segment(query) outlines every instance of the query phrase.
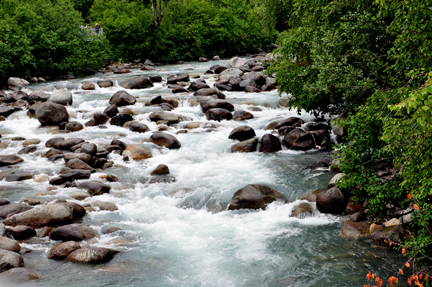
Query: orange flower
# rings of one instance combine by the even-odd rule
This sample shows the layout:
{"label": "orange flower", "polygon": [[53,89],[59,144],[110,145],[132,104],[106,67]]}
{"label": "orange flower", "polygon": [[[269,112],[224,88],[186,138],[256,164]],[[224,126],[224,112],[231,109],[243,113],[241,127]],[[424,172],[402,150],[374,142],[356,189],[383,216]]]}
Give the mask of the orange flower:
{"label": "orange flower", "polygon": [[391,243],[390,241],[389,246],[392,246],[392,242]]}
{"label": "orange flower", "polygon": [[418,208],[419,208],[417,204],[414,204],[413,206],[414,210],[418,210]]}
{"label": "orange flower", "polygon": [[408,268],[410,267],[410,264],[408,262],[404,265]]}
{"label": "orange flower", "polygon": [[364,285],[364,287],[371,287],[368,285]]}
{"label": "orange flower", "polygon": [[393,276],[391,276],[388,280],[388,282],[391,284],[389,285],[393,287],[393,283],[395,282],[398,283],[398,278],[397,278]]}
{"label": "orange flower", "polygon": [[399,267],[399,272],[402,276],[404,274],[402,269],[400,268]]}
{"label": "orange flower", "polygon": [[408,194],[407,196],[410,201],[411,199],[411,194]]}
{"label": "orange flower", "polygon": [[366,276],[368,281],[369,281],[369,280],[374,278],[374,273],[371,273],[370,270]]}
{"label": "orange flower", "polygon": [[427,281],[428,283],[429,279],[429,275],[426,275],[425,277],[425,281]]}
{"label": "orange flower", "polygon": [[403,255],[406,251],[406,249],[404,248],[402,248],[402,253]]}

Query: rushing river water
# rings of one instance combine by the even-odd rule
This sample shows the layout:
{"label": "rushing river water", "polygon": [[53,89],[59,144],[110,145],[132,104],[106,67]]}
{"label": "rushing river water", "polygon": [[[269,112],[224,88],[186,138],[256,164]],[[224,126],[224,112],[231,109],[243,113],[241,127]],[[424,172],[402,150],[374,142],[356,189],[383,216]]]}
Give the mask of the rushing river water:
{"label": "rushing river water", "polygon": [[[374,258],[371,254],[397,260],[396,253],[386,248],[372,246],[370,242],[344,240],[339,237],[340,217],[322,214],[315,209],[312,217],[301,219],[290,217],[292,208],[299,202],[296,198],[305,193],[325,188],[334,174],[327,171],[314,171],[306,168],[329,154],[317,151],[301,152],[285,150],[272,154],[254,153],[230,153],[234,141],[227,138],[233,128],[246,124],[253,127],[258,137],[268,132],[263,129],[272,121],[298,115],[293,111],[278,106],[279,94],[275,91],[256,94],[237,92],[224,92],[228,100],[238,109],[250,111],[255,118],[245,122],[231,121],[209,122],[198,106],[190,107],[187,100],[194,94],[177,95],[180,99],[179,107],[171,111],[209,125],[191,130],[184,134],[175,134],[188,122],[182,122],[167,132],[175,135],[182,145],[179,150],[167,150],[144,141],[144,145],[154,156],[148,160],[124,162],[121,155],[111,153],[108,158],[120,166],[93,173],[91,179],[96,179],[103,174],[114,174],[121,182],[111,184],[111,193],[76,202],[82,204],[97,200],[115,203],[120,210],[91,212],[84,219],[82,223],[93,227],[100,235],[93,244],[122,251],[109,263],[91,266],[47,259],[48,252],[56,242],[47,240],[39,244],[21,244],[33,251],[24,255],[25,267],[38,272],[42,278],[19,286],[69,286],[80,287],[103,286],[362,286],[367,283],[365,275],[370,269],[385,279],[391,275],[383,261]],[[68,110],[75,120],[85,124],[94,112],[102,112],[115,92],[122,89],[118,84],[123,79],[137,75],[162,75],[187,72],[200,74],[211,85],[216,79],[203,74],[213,63],[189,63],[178,65],[158,66],[156,71],[134,71],[127,75],[100,74],[82,79],[36,84],[29,87],[32,91],[43,88],[50,92],[56,85],[73,87],[74,103]],[[265,210],[226,211],[227,206],[233,194],[245,185],[255,183],[266,184],[282,193],[289,203],[285,204],[273,203]],[[0,181],[0,198],[16,201],[43,193],[39,198],[75,200],[70,197],[78,188],[60,188],[48,192],[49,183],[27,180],[15,183]],[[44,154],[48,149],[43,144],[55,135],[46,132],[51,128],[41,128],[38,121],[27,116],[25,110],[13,114],[0,124],[2,140],[18,136],[41,139],[37,152]],[[118,138],[128,144],[138,143],[149,138],[152,132],[141,134],[107,123],[107,129],[89,127],[77,132],[61,135],[66,138],[79,137],[98,145],[109,144],[113,138]],[[137,104],[127,107],[134,111],[134,119],[144,123],[154,132],[158,126],[148,118],[149,113],[161,109],[156,106],[145,106],[144,101],[158,95],[173,95],[165,85],[158,83],[151,89],[127,91],[138,98]],[[64,162],[50,162],[43,156],[28,153],[18,168],[39,175],[55,176],[64,166]],[[141,184],[138,179],[149,174],[160,163],[168,165],[171,175],[177,179],[175,183]],[[115,87],[84,91],[79,87],[83,81],[95,82],[106,77],[114,81]],[[11,142],[8,148],[0,150],[0,154],[17,153],[22,147],[21,142]],[[104,236],[103,230],[113,226],[122,230]],[[304,111],[300,116],[306,122],[314,118]],[[206,130],[213,125],[212,132]]]}

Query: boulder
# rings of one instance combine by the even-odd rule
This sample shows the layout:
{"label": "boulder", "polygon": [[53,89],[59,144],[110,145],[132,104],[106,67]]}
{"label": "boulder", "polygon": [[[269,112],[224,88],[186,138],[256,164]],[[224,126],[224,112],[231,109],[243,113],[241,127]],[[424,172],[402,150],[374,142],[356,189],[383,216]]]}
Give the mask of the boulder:
{"label": "boulder", "polygon": [[254,118],[253,114],[252,114],[249,112],[242,110],[236,110],[233,115],[233,119],[236,121],[242,121]]}
{"label": "boulder", "polygon": [[187,73],[183,73],[181,74],[169,75],[167,78],[167,83],[170,84],[176,84],[178,82],[189,82],[190,80],[190,78],[188,74]]}
{"label": "boulder", "polygon": [[88,170],[92,172],[94,171],[94,169],[83,161],[78,158],[75,158],[70,160],[66,163],[66,167],[73,169],[79,169]]}
{"label": "boulder", "polygon": [[120,86],[126,89],[145,89],[150,88],[154,86],[152,82],[151,82],[149,78],[142,76],[138,76],[122,81],[120,84]]}
{"label": "boulder", "polygon": [[334,187],[330,189],[329,189],[318,194],[317,198],[316,199],[316,205],[318,210],[322,213],[338,214],[342,213],[345,209],[345,198],[343,194],[338,188]]}
{"label": "boulder", "polygon": [[71,223],[74,219],[73,214],[73,206],[63,203],[55,203],[53,204],[47,204],[43,206],[40,206],[24,212],[13,215],[4,220],[4,224],[12,226],[22,225],[26,225],[35,228],[40,228],[46,226],[57,226]]}
{"label": "boulder", "polygon": [[130,94],[123,90],[117,92],[110,98],[109,103],[111,105],[116,105],[117,107],[121,106],[132,105],[136,103],[136,101],[135,97],[131,96]]}
{"label": "boulder", "polygon": [[25,154],[34,153],[37,149],[37,147],[35,146],[28,146],[30,147],[26,147],[17,152],[17,154],[22,155],[20,154]]}
{"label": "boulder", "polygon": [[16,155],[0,155],[0,167],[3,166],[14,165],[20,163],[24,161],[23,158],[20,157]]}
{"label": "boulder", "polygon": [[8,85],[10,86],[19,87],[23,87],[29,85],[30,85],[30,83],[24,79],[19,78],[15,77],[10,77],[8,80]]}
{"label": "boulder", "polygon": [[33,207],[27,204],[23,203],[10,203],[12,204],[4,205],[0,206],[0,219],[3,219],[13,215],[33,209]]}
{"label": "boulder", "polygon": [[172,93],[176,94],[177,93],[188,93],[188,90],[183,87],[179,86],[175,86],[174,88],[173,86]]}
{"label": "boulder", "polygon": [[213,108],[208,110],[207,110],[205,114],[206,114],[206,118],[209,120],[221,121],[222,120],[230,120],[232,119],[232,115],[228,110],[220,108]]}
{"label": "boulder", "polygon": [[230,59],[226,65],[227,68],[238,68],[242,66],[248,65],[248,61],[246,59],[237,57],[234,57]]}
{"label": "boulder", "polygon": [[160,132],[155,132],[157,133],[153,133],[149,140],[149,142],[151,142],[157,145],[168,148],[169,149],[178,149],[182,146],[181,145],[177,138],[169,134]]}
{"label": "boulder", "polygon": [[139,145],[135,144],[131,144],[126,147],[125,151],[127,151],[129,156],[134,160],[137,161],[149,158],[153,157],[152,156],[151,152]]}
{"label": "boulder", "polygon": [[236,152],[244,153],[245,152],[253,152],[257,150],[258,138],[253,138],[234,144],[231,148],[231,152],[235,153]]}
{"label": "boulder", "polygon": [[232,130],[228,138],[234,140],[244,141],[255,137],[256,135],[254,130],[252,127],[245,125],[244,126],[240,126]]}
{"label": "boulder", "polygon": [[29,98],[28,101],[40,101],[44,102],[48,100],[51,95],[41,90],[35,90],[37,91],[33,91],[29,94]]}
{"label": "boulder", "polygon": [[300,150],[305,151],[311,149],[315,147],[315,142],[313,136],[308,132],[306,132],[299,128],[297,128],[287,133],[289,134],[286,134],[283,141],[286,147],[293,150]]}
{"label": "boulder", "polygon": [[39,275],[36,272],[26,268],[22,267],[14,267],[0,274],[0,278],[2,282],[15,282],[13,283],[22,282],[27,282],[27,281],[39,279]]}
{"label": "boulder", "polygon": [[371,238],[376,244],[384,246],[388,246],[390,242],[395,243],[399,243],[401,238],[400,226],[391,226],[389,227],[383,228],[375,231],[371,234]]}
{"label": "boulder", "polygon": [[260,149],[259,147],[259,152],[269,153],[270,152],[276,152],[281,150],[282,148],[279,138],[271,134],[266,134],[261,138]]}
{"label": "boulder", "polygon": [[25,141],[21,144],[25,147],[31,146],[32,145],[36,145],[42,142],[41,141],[40,139],[30,139]]}
{"label": "boulder", "polygon": [[72,94],[70,91],[61,89],[63,90],[56,90],[53,92],[48,100],[48,101],[53,102],[57,104],[64,105],[72,105],[73,99]]}
{"label": "boulder", "polygon": [[55,148],[61,150],[70,150],[72,147],[85,142],[84,139],[78,138],[71,138],[69,139],[68,139],[56,142],[54,145]]}
{"label": "boulder", "polygon": [[111,118],[115,116],[115,115],[119,113],[119,111],[116,105],[111,105],[107,107],[103,112],[104,113],[110,117]]}
{"label": "boulder", "polygon": [[97,236],[97,235],[96,231],[89,227],[81,224],[70,224],[68,225],[62,226],[55,229],[50,235],[50,239],[53,240],[66,242],[69,241],[76,241],[74,242],[91,239]]}
{"label": "boulder", "polygon": [[113,86],[113,82],[110,80],[99,80],[98,82],[97,80],[97,85],[98,83],[99,87],[104,88]]}
{"label": "boulder", "polygon": [[4,107],[0,107],[0,116],[2,116],[6,118],[10,115],[16,111],[15,108],[6,106]]}
{"label": "boulder", "polygon": [[149,79],[150,79],[152,83],[160,82],[164,81],[163,80],[161,76],[157,76],[158,75],[154,76],[150,76]]}
{"label": "boulder", "polygon": [[154,112],[149,115],[149,119],[152,121],[156,122],[162,120],[162,121],[166,121],[170,123],[178,123],[179,121],[179,116],[173,113],[167,112]]}
{"label": "boulder", "polygon": [[36,232],[35,229],[29,226],[21,225],[16,225],[18,226],[10,227],[11,226],[6,227],[6,234],[11,237],[12,237],[17,240],[23,240],[36,236]]}
{"label": "boulder", "polygon": [[0,236],[0,249],[6,250],[19,253],[20,249],[21,251],[21,246],[19,245],[17,241],[14,240],[3,236]]}
{"label": "boulder", "polygon": [[69,254],[78,249],[81,248],[79,244],[77,242],[73,241],[67,241],[58,244],[52,247],[48,256],[48,259],[62,259],[66,258]]}
{"label": "boulder", "polygon": [[291,117],[284,120],[278,122],[277,127],[276,125],[275,129],[278,129],[284,126],[300,127],[304,122],[303,120],[297,117]]}
{"label": "boulder", "polygon": [[111,118],[110,123],[111,125],[122,126],[127,122],[133,120],[133,117],[131,115],[127,114],[118,114]]}
{"label": "boulder", "polygon": [[75,132],[83,129],[84,128],[83,124],[80,123],[76,121],[71,121],[66,124],[65,129],[71,132]]}
{"label": "boulder", "polygon": [[83,83],[81,88],[84,90],[95,90],[95,85],[93,83],[89,82],[85,82]]}
{"label": "boulder", "polygon": [[201,108],[204,113],[210,109],[215,108],[221,108],[227,110],[231,112],[234,111],[234,106],[230,103],[228,101],[217,99],[209,99],[207,100],[201,100],[200,103]]}
{"label": "boulder", "polygon": [[251,86],[246,86],[244,90],[247,93],[257,93],[261,92],[261,90],[255,87]]}
{"label": "boulder", "polygon": [[66,109],[63,105],[54,103],[55,102],[48,101],[39,105],[36,110],[36,117],[41,124],[42,126],[51,125],[58,125],[63,122],[67,122],[69,119],[69,115]]}
{"label": "boulder", "polygon": [[150,174],[151,175],[166,175],[170,173],[168,166],[164,164],[161,164],[157,166]]}
{"label": "boulder", "polygon": [[2,271],[10,269],[16,267],[20,267],[24,266],[24,262],[23,257],[19,254],[11,251],[0,249],[0,270]]}
{"label": "boulder", "polygon": [[[93,116],[93,118],[95,122],[96,125],[102,125],[109,121],[110,117],[105,113],[95,113]],[[115,114],[111,115],[114,116],[115,116]]]}
{"label": "boulder", "polygon": [[238,190],[233,196],[231,200],[228,208],[229,210],[248,209],[265,209],[267,205],[274,201],[278,201],[285,202],[285,199],[283,195],[277,191],[265,185],[250,184]]}
{"label": "boulder", "polygon": [[118,207],[114,204],[109,202],[99,201],[95,201],[91,203],[92,208],[93,207],[97,207],[101,210],[106,211],[114,211],[118,210]]}
{"label": "boulder", "polygon": [[293,207],[291,215],[291,217],[304,218],[312,215],[312,210],[311,205],[305,202],[303,202]]}
{"label": "boulder", "polygon": [[66,261],[81,263],[90,264],[98,264],[107,262],[113,259],[113,257],[120,251],[117,251],[101,247],[88,247],[86,248],[82,248],[75,251],[70,254],[66,259]]}
{"label": "boulder", "polygon": [[[81,149],[81,156],[87,155],[94,156],[97,154],[97,147],[95,144],[91,143],[86,143],[82,145],[80,149]],[[85,156],[88,160],[86,161],[82,160],[87,163],[89,163],[91,160],[91,156],[90,159],[87,157],[89,156]]]}
{"label": "boulder", "polygon": [[340,237],[344,239],[348,239],[355,240],[368,238],[370,235],[370,224],[369,224],[365,222],[350,222],[348,221],[343,223],[340,232]]}
{"label": "boulder", "polygon": [[134,123],[129,126],[129,129],[134,132],[144,133],[150,131],[149,127],[143,123]]}
{"label": "boulder", "polygon": [[73,159],[79,159],[84,162],[88,164],[92,161],[92,156],[89,154],[82,152],[80,153],[69,153],[64,155],[63,157],[66,162],[67,162]]}
{"label": "boulder", "polygon": [[54,137],[56,138],[52,138],[48,140],[45,144],[46,147],[50,148],[55,147],[56,142],[57,143],[66,140],[62,137]]}
{"label": "boulder", "polygon": [[221,99],[225,99],[226,97],[224,94],[219,91],[215,89],[209,88],[205,88],[195,91],[194,96],[217,96],[217,98]]}
{"label": "boulder", "polygon": [[241,79],[244,80],[253,80],[256,84],[259,88],[260,87],[265,84],[265,79],[262,74],[263,73],[253,71],[252,72],[248,72],[241,76]]}
{"label": "boulder", "polygon": [[198,81],[198,80],[196,81],[191,83],[189,87],[188,86],[188,91],[197,91],[201,89],[207,89],[211,87],[204,82],[206,81]]}
{"label": "boulder", "polygon": [[244,73],[241,70],[237,68],[230,68],[221,72],[218,76],[218,80],[221,81],[228,81],[233,78],[237,78],[235,77],[241,78]]}
{"label": "boulder", "polygon": [[95,180],[91,180],[93,181],[88,181],[81,183],[78,187],[79,189],[83,189],[90,193],[93,196],[97,195],[101,195],[105,193],[109,193],[111,187],[108,185]]}

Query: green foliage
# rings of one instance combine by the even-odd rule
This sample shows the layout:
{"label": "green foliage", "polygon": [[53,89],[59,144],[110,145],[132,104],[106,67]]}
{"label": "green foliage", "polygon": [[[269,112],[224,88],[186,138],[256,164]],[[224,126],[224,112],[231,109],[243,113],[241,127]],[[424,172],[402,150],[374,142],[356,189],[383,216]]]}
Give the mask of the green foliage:
{"label": "green foliage", "polygon": [[346,174],[338,187],[350,190],[358,201],[367,201],[368,215],[390,218],[397,217],[396,210],[412,207],[412,222],[407,227],[412,237],[406,239],[403,243],[415,272],[432,275],[432,165],[432,38],[432,0],[416,1],[378,0],[374,1],[318,0],[285,0],[293,7],[285,22],[288,28],[278,39],[280,48],[274,53],[278,60],[270,66],[270,72],[276,72],[281,91],[291,94],[290,106],[299,110],[303,109],[316,114],[338,114],[343,116],[335,122],[348,130],[347,143],[339,145],[338,155],[342,172]]}
{"label": "green foliage", "polygon": [[264,31],[262,25],[258,20],[258,12],[250,5],[249,1],[241,0],[226,1],[192,0],[174,0],[162,2],[163,12],[163,18],[158,28],[154,24],[154,17],[150,5],[145,5],[139,2],[123,0],[96,0],[91,10],[91,18],[102,25],[105,34],[114,48],[117,56],[130,60],[137,57],[148,58],[159,61],[172,62],[180,60],[195,60],[201,56],[209,57],[214,55],[227,56],[247,51],[256,51],[269,45],[275,38],[275,32]]}
{"label": "green foliage", "polygon": [[73,72],[78,75],[89,69],[96,68],[105,62],[109,58],[103,37],[94,42],[87,38],[81,29],[82,19],[69,1],[65,0],[57,0],[54,5],[48,0],[25,1],[21,0],[3,0],[0,9],[0,81],[4,82],[6,77],[13,76],[29,77],[42,75],[57,76]]}

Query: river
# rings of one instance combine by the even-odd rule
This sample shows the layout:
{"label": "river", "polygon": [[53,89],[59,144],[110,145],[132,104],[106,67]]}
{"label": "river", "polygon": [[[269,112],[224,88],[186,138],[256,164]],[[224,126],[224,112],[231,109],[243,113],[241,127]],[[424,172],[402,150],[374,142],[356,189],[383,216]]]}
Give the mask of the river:
{"label": "river", "polygon": [[[62,286],[79,287],[102,286],[331,286],[362,286],[367,283],[365,274],[371,270],[383,278],[391,276],[384,261],[374,258],[372,254],[399,261],[397,253],[366,241],[347,241],[339,237],[341,217],[322,214],[314,208],[313,216],[302,219],[290,217],[292,208],[299,203],[298,197],[308,192],[325,188],[334,174],[328,171],[316,171],[306,168],[330,154],[313,150],[305,152],[286,150],[271,154],[255,153],[231,153],[231,146],[236,142],[227,138],[233,128],[246,124],[251,126],[259,137],[269,132],[263,129],[272,121],[297,116],[307,122],[315,117],[305,112],[299,114],[279,106],[278,91],[258,93],[224,92],[228,101],[236,108],[252,112],[254,118],[245,122],[233,121],[208,121],[199,106],[189,106],[188,101],[193,93],[177,95],[181,104],[172,112],[203,123],[202,127],[180,134],[175,134],[188,122],[182,122],[168,131],[181,142],[181,148],[172,151],[146,142],[152,132],[136,133],[124,128],[107,124],[107,130],[89,126],[80,131],[61,135],[66,138],[78,137],[99,145],[109,144],[113,138],[118,138],[128,144],[141,143],[152,152],[153,157],[145,160],[124,162],[122,155],[111,153],[109,159],[115,162],[115,167],[93,173],[91,179],[95,179],[104,174],[114,174],[121,182],[110,183],[111,193],[78,201],[69,196],[79,189],[61,187],[47,192],[48,182],[25,181],[13,183],[0,181],[0,198],[16,201],[43,193],[38,199],[67,199],[81,204],[88,203],[95,199],[115,203],[119,211],[101,211],[88,213],[82,222],[98,231],[99,235],[92,244],[122,251],[109,263],[92,266],[47,259],[49,250],[57,242],[46,240],[38,244],[20,244],[34,251],[24,255],[25,267],[38,272],[42,278],[19,286]],[[134,75],[161,75],[165,80],[167,74],[188,72],[201,75],[211,85],[216,79],[203,73],[214,63],[195,63],[157,66],[155,71],[141,71],[134,68],[130,74],[101,74],[79,79],[29,85],[30,90],[44,89],[50,92],[57,86],[72,88],[74,102],[68,110],[75,120],[85,124],[94,112],[102,112],[115,92],[122,89],[117,83]],[[42,128],[36,119],[30,119],[23,110],[10,115],[0,126],[3,141],[16,136],[41,139],[37,153],[22,155],[24,162],[18,165],[19,170],[32,171],[36,176],[47,175],[53,178],[65,165],[61,162],[50,162],[43,155],[48,149],[43,145],[47,140],[58,135],[47,133],[50,128]],[[233,194],[245,185],[254,183],[265,184],[282,193],[289,203],[272,203],[264,210],[226,211],[228,204]],[[134,113],[134,119],[146,124],[154,132],[158,126],[148,118],[150,113],[161,108],[155,106],[146,106],[144,102],[157,95],[173,95],[165,85],[157,82],[153,88],[141,90],[127,90],[131,95],[138,96],[138,103],[129,107]],[[143,184],[138,181],[140,177],[147,176],[158,164],[167,164],[176,183]],[[84,91],[79,87],[83,81],[95,82],[103,78],[112,79],[115,87]],[[12,141],[8,148],[0,150],[0,154],[17,153],[22,147],[21,142]],[[122,230],[109,234],[103,234],[103,230],[114,225]]]}

